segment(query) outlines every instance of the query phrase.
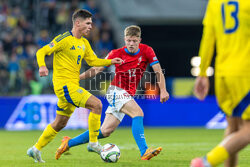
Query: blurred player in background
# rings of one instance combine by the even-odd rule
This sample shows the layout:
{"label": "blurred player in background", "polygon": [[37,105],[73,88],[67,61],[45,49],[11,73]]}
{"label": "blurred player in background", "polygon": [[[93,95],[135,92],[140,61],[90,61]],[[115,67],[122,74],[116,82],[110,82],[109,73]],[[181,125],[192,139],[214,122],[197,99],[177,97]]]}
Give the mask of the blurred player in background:
{"label": "blurred player in background", "polygon": [[225,162],[226,167],[237,167],[237,153],[250,143],[250,61],[250,1],[242,0],[209,0],[206,13],[203,23],[204,25],[203,35],[199,54],[201,58],[201,72],[199,77],[197,77],[194,90],[197,97],[202,101],[206,96],[209,89],[209,80],[206,74],[206,70],[210,64],[213,56],[215,41],[217,50],[215,66],[215,90],[218,103],[222,111],[226,114],[228,125],[225,131],[225,137],[223,141],[202,158],[197,158],[192,160],[191,165],[193,167],[213,167]]}
{"label": "blurred player in background", "polygon": [[[169,99],[169,95],[166,89],[165,78],[158,60],[152,48],[144,44],[140,44],[141,40],[141,29],[137,26],[129,26],[124,31],[125,39],[125,46],[121,48],[113,50],[107,55],[107,59],[120,58],[123,60],[122,64],[116,66],[115,76],[109,88],[108,88],[106,96],[109,103],[109,106],[106,111],[105,119],[101,127],[98,138],[103,138],[107,137],[115,130],[122,120],[126,113],[128,115],[132,118],[132,132],[135,140],[139,148],[142,161],[143,160],[149,160],[161,152],[162,148],[160,147],[154,149],[152,148],[148,148],[144,135],[143,119],[144,113],[133,97],[135,95],[137,87],[146,68],[148,63],[150,64],[157,76],[157,79],[160,90],[160,102],[164,102]],[[72,139],[68,137],[64,137],[61,144],[56,153],[56,159],[60,158],[61,155],[71,147],[86,143],[89,141],[89,131],[87,131],[82,134]],[[106,68],[104,67],[94,67],[80,75],[80,80],[93,77]],[[97,152],[89,147],[88,146],[88,151]]]}
{"label": "blurred player in background", "polygon": [[83,88],[79,86],[79,77],[82,59],[83,59],[91,66],[107,66],[112,64],[121,63],[121,59],[117,58],[113,59],[99,59],[93,51],[87,39],[83,37],[88,35],[92,27],[92,14],[86,10],[78,10],[72,15],[73,26],[72,31],[68,31],[54,38],[52,42],[37,51],[37,59],[39,67],[39,73],[41,77],[48,75],[48,70],[45,63],[45,56],[54,53],[53,70],[53,79],[54,91],[58,98],[57,109],[57,114],[54,122],[47,126],[35,145],[29,149],[28,148],[27,154],[37,162],[44,162],[41,157],[41,149],[54,139],[54,138],[59,131],[65,127],[71,115],[74,111],[75,107],[83,107],[91,110],[88,121],[89,125],[89,143],[88,147],[98,152],[102,148],[98,143],[97,137],[99,134],[101,113],[102,111],[102,102]]}

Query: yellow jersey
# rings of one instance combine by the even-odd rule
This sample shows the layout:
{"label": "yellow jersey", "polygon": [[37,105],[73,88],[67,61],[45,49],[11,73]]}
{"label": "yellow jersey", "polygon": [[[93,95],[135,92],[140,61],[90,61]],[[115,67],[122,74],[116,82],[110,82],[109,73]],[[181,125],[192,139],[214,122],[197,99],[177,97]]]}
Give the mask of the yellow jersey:
{"label": "yellow jersey", "polygon": [[45,55],[50,55],[54,52],[53,63],[53,82],[54,86],[60,85],[64,84],[68,82],[72,82],[79,85],[79,79],[80,71],[82,63],[81,63],[83,58],[86,61],[88,65],[93,66],[106,66],[111,65],[111,60],[105,59],[99,59],[94,52],[91,47],[87,39],[83,37],[79,39],[73,36],[71,32],[69,31],[63,34],[59,35],[53,39],[50,43],[37,51],[37,59],[39,67],[46,66],[44,58],[45,58]]}
{"label": "yellow jersey", "polygon": [[205,77],[207,68],[210,64],[214,53],[214,47],[216,42],[216,46],[215,73],[216,76],[250,76],[250,0],[209,0],[207,7],[206,13],[203,22],[204,26],[203,35],[200,47],[199,55],[201,58],[201,66],[200,64],[201,71],[200,75]]}

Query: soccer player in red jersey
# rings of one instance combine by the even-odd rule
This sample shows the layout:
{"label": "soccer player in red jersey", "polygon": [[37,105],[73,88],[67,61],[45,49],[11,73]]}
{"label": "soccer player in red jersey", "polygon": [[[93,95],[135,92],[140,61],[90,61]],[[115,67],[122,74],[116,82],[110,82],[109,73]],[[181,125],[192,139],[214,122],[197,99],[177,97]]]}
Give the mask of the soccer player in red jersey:
{"label": "soccer player in red jersey", "polygon": [[[158,83],[160,90],[160,103],[166,102],[169,98],[169,95],[166,89],[165,78],[158,60],[153,50],[150,46],[141,43],[141,28],[133,25],[126,28],[124,32],[125,38],[125,46],[121,48],[113,50],[107,55],[107,59],[120,58],[124,61],[120,65],[116,65],[115,76],[110,86],[107,91],[106,97],[109,103],[109,106],[106,111],[105,119],[100,129],[98,138],[103,138],[107,137],[115,130],[122,120],[126,113],[128,115],[132,118],[132,132],[135,140],[139,148],[142,160],[149,160],[161,152],[162,148],[160,147],[153,149],[148,147],[144,135],[143,119],[144,113],[133,97],[135,94],[138,85],[148,64],[151,66],[156,74]],[[60,158],[61,155],[71,147],[82,144],[87,143],[89,139],[89,132],[85,131],[84,133],[74,138],[64,137],[61,145],[57,150],[56,155],[56,159]],[[106,68],[104,67],[94,67],[80,75],[80,80],[92,77]],[[94,151],[89,148],[88,151]]]}

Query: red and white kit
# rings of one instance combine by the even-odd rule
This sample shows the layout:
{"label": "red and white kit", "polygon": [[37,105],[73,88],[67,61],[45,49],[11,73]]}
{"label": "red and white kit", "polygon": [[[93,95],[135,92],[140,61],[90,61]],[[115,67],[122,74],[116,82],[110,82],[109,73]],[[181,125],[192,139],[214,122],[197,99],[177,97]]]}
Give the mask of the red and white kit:
{"label": "red and white kit", "polygon": [[122,64],[116,64],[115,75],[107,92],[106,97],[109,103],[109,106],[106,113],[111,113],[116,116],[121,122],[125,114],[119,112],[123,105],[132,99],[136,92],[137,87],[145,71],[148,64],[153,65],[159,63],[159,62],[153,50],[150,46],[143,44],[139,44],[139,50],[135,53],[130,53],[125,46],[121,48],[113,50],[108,54],[107,59],[120,58],[123,60]]}

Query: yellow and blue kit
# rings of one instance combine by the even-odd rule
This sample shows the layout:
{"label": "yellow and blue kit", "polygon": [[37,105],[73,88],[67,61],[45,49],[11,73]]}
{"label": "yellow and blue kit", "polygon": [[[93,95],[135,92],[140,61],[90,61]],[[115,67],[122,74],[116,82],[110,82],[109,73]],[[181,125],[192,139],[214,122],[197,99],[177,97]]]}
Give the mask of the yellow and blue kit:
{"label": "yellow and blue kit", "polygon": [[86,102],[91,95],[90,93],[83,88],[79,86],[79,78],[81,66],[82,58],[86,61],[88,65],[93,66],[106,66],[111,65],[111,59],[99,59],[95,54],[86,38],[82,37],[79,39],[73,36],[71,32],[68,31],[63,34],[59,35],[53,39],[50,43],[37,51],[37,59],[39,67],[46,66],[45,61],[45,56],[54,53],[53,62],[53,80],[54,90],[59,100],[57,106],[57,113],[61,115],[70,116],[73,112],[75,108],[80,106],[84,107]]}
{"label": "yellow and blue kit", "polygon": [[215,86],[216,96],[220,107],[229,116],[240,116],[244,119],[250,119],[250,57],[249,59],[250,53],[250,1],[244,0],[209,0],[205,16],[203,22],[204,27],[203,31],[203,35],[200,48],[199,55],[201,58],[201,63],[200,67],[201,71],[200,76],[206,76],[206,70],[210,64],[214,53],[214,46],[216,46],[215,73]]}

